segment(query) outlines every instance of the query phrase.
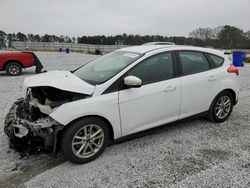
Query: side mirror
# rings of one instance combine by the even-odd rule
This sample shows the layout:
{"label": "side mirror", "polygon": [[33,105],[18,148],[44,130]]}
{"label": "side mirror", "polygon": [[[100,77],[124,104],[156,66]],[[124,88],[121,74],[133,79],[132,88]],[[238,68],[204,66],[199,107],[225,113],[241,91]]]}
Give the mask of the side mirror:
{"label": "side mirror", "polygon": [[125,86],[127,86],[129,88],[136,88],[141,87],[142,84],[142,80],[139,78],[135,76],[128,76],[124,78],[124,82]]}

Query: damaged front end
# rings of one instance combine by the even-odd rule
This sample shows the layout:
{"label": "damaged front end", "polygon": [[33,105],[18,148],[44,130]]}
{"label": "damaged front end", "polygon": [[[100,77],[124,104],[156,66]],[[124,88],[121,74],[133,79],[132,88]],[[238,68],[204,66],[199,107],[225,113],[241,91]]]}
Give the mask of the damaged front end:
{"label": "damaged front end", "polygon": [[4,130],[10,141],[10,147],[14,149],[19,152],[31,154],[41,152],[52,152],[56,153],[57,145],[58,132],[65,127],[48,115],[53,112],[57,108],[61,105],[65,103],[86,98],[88,95],[76,93],[68,91],[61,90],[53,87],[45,86],[37,87],[29,88],[28,87],[26,97],[18,100],[14,103],[6,117],[5,122]]}

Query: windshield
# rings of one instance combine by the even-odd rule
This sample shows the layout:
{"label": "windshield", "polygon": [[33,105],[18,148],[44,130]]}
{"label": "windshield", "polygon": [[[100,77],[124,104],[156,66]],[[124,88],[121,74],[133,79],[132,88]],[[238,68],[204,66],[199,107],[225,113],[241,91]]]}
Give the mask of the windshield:
{"label": "windshield", "polygon": [[136,52],[119,51],[115,51],[100,57],[81,67],[73,72],[73,74],[77,76],[83,80],[93,85],[97,85],[102,83],[108,80],[135,61],[140,58],[143,54],[135,53]]}

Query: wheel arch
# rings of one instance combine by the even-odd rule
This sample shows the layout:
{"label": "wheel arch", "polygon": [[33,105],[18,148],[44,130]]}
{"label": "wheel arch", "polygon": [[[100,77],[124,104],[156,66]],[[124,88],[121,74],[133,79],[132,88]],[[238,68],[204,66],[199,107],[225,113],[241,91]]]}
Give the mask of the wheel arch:
{"label": "wheel arch", "polygon": [[109,130],[110,135],[109,133],[109,141],[114,141],[114,131],[112,125],[109,120],[102,116],[98,115],[85,115],[87,116],[83,116],[73,120],[66,125],[65,124],[65,128],[69,127],[70,125],[71,124],[81,119],[93,117],[103,120],[107,125]]}
{"label": "wheel arch", "polygon": [[236,93],[233,89],[227,88],[229,89],[225,89],[218,94],[218,95],[223,92],[227,92],[226,91],[232,94],[233,98],[234,106],[237,102],[236,98],[237,100]]}
{"label": "wheel arch", "polygon": [[4,63],[3,68],[3,70],[6,70],[7,65],[10,63],[17,63],[23,68],[24,68],[23,64],[19,61],[14,59],[9,59],[11,60],[8,60]]}
{"label": "wheel arch", "polygon": [[229,88],[228,88],[226,89],[225,89],[219,92],[214,98],[210,106],[211,107],[214,101],[217,97],[218,96],[222,93],[225,92],[230,92],[228,93],[232,94],[233,98],[233,104],[235,105],[237,102],[236,93],[233,89]]}
{"label": "wheel arch", "polygon": [[207,116],[205,117],[209,120],[213,122],[218,123],[225,121],[229,116],[226,117],[226,119],[221,119],[221,120],[216,117],[214,117],[213,112],[213,107],[215,103],[218,98],[222,93],[227,92],[231,94],[233,98],[233,102],[231,110],[229,113],[231,113],[233,106],[234,105],[237,103],[237,96],[236,92],[232,89],[230,88],[226,88],[228,89],[224,89],[217,94],[214,98],[210,105]]}

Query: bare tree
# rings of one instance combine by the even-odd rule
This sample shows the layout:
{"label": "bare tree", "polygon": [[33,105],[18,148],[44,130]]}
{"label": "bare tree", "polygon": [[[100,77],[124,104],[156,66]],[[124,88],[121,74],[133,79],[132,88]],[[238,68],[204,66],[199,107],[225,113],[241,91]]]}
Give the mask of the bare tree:
{"label": "bare tree", "polygon": [[35,41],[34,40],[34,34],[29,33],[27,36],[28,40],[31,42]]}
{"label": "bare tree", "polygon": [[250,30],[245,33],[247,38],[250,39]]}
{"label": "bare tree", "polygon": [[196,38],[201,40],[205,40],[214,38],[214,34],[213,29],[209,28],[199,28],[193,31],[189,34],[191,36],[189,37]]}
{"label": "bare tree", "polygon": [[4,31],[0,30],[0,49],[3,47],[5,47],[5,41],[6,33]]}
{"label": "bare tree", "polygon": [[219,35],[223,28],[223,26],[219,26],[215,28],[214,28],[212,32],[213,32],[213,39],[218,39]]}
{"label": "bare tree", "polygon": [[225,25],[221,31],[218,36],[218,39],[221,47],[226,48],[240,48],[244,42],[245,40],[246,42],[246,36],[245,38],[243,30],[240,29],[236,27],[228,25]]}

